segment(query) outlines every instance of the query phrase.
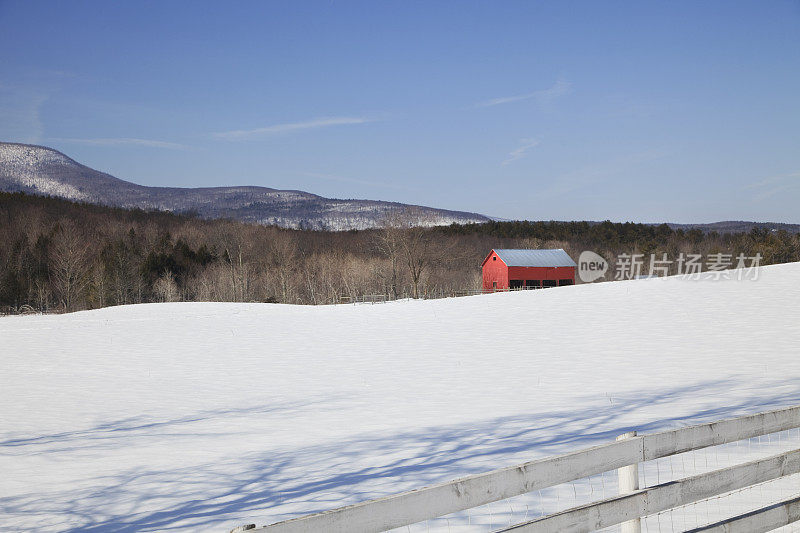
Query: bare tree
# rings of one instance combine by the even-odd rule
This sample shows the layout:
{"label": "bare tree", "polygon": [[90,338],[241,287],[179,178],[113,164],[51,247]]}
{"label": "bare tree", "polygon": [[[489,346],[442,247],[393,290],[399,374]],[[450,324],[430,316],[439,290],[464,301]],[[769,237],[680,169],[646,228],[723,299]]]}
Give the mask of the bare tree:
{"label": "bare tree", "polygon": [[250,285],[251,287],[250,264],[244,258],[244,244],[241,240],[237,239],[237,241],[225,249],[226,254],[228,258],[229,271],[233,300],[242,302],[250,300]]}
{"label": "bare tree", "polygon": [[179,291],[175,280],[175,276],[170,272],[167,271],[154,283],[154,290],[161,302],[174,302],[179,301]]}
{"label": "bare tree", "polygon": [[379,234],[378,241],[384,255],[391,260],[392,272],[392,285],[393,295],[397,298],[397,261],[402,261],[407,269],[412,286],[412,294],[414,298],[420,298],[420,286],[424,276],[432,264],[446,260],[452,244],[445,244],[441,239],[437,242],[436,235],[430,228],[436,222],[419,209],[413,207],[397,211],[388,216],[382,230]]}
{"label": "bare tree", "polygon": [[296,262],[302,257],[298,252],[297,243],[293,235],[287,232],[279,231],[274,234],[270,245],[269,262],[277,280],[277,293],[280,297],[280,303],[294,303],[293,296],[294,298]]}
{"label": "bare tree", "polygon": [[389,260],[388,288],[394,299],[397,299],[399,294],[398,287],[398,268],[403,256],[404,248],[402,244],[403,238],[403,232],[408,228],[408,222],[403,212],[397,211],[391,211],[385,215],[381,221],[381,230],[376,234],[375,245],[378,251]]}
{"label": "bare tree", "polygon": [[61,219],[53,239],[51,270],[52,282],[64,308],[68,311],[73,310],[85,292],[90,279],[90,267],[87,241],[78,228],[71,220]]}

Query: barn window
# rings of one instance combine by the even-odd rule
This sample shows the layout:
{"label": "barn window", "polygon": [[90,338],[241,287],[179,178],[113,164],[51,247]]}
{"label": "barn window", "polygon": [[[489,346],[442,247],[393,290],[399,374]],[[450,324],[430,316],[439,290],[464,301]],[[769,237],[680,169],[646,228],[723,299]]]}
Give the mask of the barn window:
{"label": "barn window", "polygon": [[543,280],[542,286],[545,287],[553,287],[557,286],[557,281],[555,280]]}
{"label": "barn window", "polygon": [[495,255],[492,259],[493,259],[494,262],[495,260],[496,262],[497,258]]}
{"label": "barn window", "polygon": [[526,287],[531,289],[535,288],[539,288],[541,285],[541,281],[539,280],[527,280],[526,283]]}
{"label": "barn window", "polygon": [[510,289],[518,289],[523,287],[523,280],[510,280],[509,285]]}
{"label": "barn window", "polygon": [[493,289],[497,289],[497,283],[496,281],[491,285],[493,285]]}
{"label": "barn window", "polygon": [[560,280],[559,281],[559,286],[572,285],[574,284],[574,280],[572,279],[562,279]]}

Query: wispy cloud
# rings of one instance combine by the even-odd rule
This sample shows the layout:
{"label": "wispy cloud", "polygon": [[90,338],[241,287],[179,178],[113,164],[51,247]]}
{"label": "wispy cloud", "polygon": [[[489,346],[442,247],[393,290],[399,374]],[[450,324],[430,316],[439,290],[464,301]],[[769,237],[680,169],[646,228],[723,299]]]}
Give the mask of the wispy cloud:
{"label": "wispy cloud", "polygon": [[363,185],[373,187],[385,188],[397,190],[409,190],[406,188],[395,184],[369,180],[365,180],[328,174],[306,172],[301,175],[322,180]]}
{"label": "wispy cloud", "polygon": [[745,186],[742,190],[751,190],[756,191],[753,196],[753,200],[758,201],[764,200],[786,190],[800,187],[800,171],[788,174],[780,175],[770,177],[753,182]]}
{"label": "wispy cloud", "polygon": [[520,95],[501,97],[495,98],[476,104],[477,107],[488,107],[534,99],[541,104],[546,104],[557,98],[565,95],[571,92],[572,88],[572,84],[564,79],[559,79],[550,88]]}
{"label": "wispy cloud", "polygon": [[41,117],[41,109],[49,97],[48,93],[40,90],[9,86],[0,84],[0,137],[4,140],[9,140],[27,143],[40,143],[44,132],[44,126]]}
{"label": "wispy cloud", "polygon": [[608,160],[597,160],[588,165],[582,166],[561,175],[548,178],[549,185],[539,191],[539,196],[543,199],[555,198],[611,180],[619,179],[626,173],[641,166],[661,159],[670,155],[670,152],[664,149],[657,148],[628,154]]}
{"label": "wispy cloud", "polygon": [[305,121],[272,125],[254,129],[246,130],[236,130],[214,133],[214,137],[221,139],[232,140],[245,140],[270,135],[279,134],[297,131],[323,128],[336,126],[362,124],[372,122],[372,119],[363,117],[326,117]]}
{"label": "wispy cloud", "polygon": [[60,90],[66,81],[75,78],[74,74],[64,71],[25,67],[17,69],[12,67],[13,71],[5,72],[6,80],[0,80],[0,140],[40,144],[45,136],[46,122],[44,118],[43,107],[57,97]]}
{"label": "wispy cloud", "polygon": [[540,140],[529,138],[520,140],[520,146],[510,152],[505,160],[500,164],[507,165],[526,156],[528,151],[540,144]]}
{"label": "wispy cloud", "polygon": [[182,150],[191,149],[191,147],[183,144],[158,140],[135,138],[50,138],[51,141],[97,146],[139,146],[155,148]]}

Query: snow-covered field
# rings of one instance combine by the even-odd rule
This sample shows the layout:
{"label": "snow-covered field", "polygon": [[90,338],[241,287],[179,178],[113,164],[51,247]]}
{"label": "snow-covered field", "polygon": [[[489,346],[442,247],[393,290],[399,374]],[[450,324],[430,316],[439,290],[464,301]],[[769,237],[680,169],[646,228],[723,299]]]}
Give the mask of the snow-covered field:
{"label": "snow-covered field", "polygon": [[381,305],[309,307],[262,304],[179,303],[129,306],[58,316],[7,317],[0,319],[0,529],[103,531],[225,531],[242,523],[266,523],[607,441],[631,427],[646,432],[800,403],[800,263],[761,268],[758,280],[728,281],[642,280],[431,301],[407,301]]}

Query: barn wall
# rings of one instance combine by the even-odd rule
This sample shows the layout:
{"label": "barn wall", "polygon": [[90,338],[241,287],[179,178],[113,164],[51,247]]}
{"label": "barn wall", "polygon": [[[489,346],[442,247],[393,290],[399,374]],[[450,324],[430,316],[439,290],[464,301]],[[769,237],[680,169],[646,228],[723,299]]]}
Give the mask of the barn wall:
{"label": "barn wall", "polygon": [[[483,265],[483,290],[492,290],[494,281],[497,281],[497,289],[504,289],[508,287],[508,268],[496,254],[495,252],[492,252]],[[497,260],[493,260],[493,257],[497,257]]]}
{"label": "barn wall", "polygon": [[507,279],[514,280],[519,279],[526,280],[530,279],[535,280],[551,280],[572,279],[574,283],[575,275],[575,267],[509,267]]}

